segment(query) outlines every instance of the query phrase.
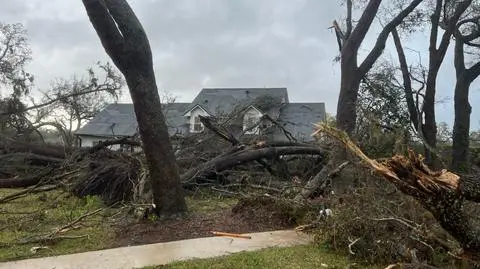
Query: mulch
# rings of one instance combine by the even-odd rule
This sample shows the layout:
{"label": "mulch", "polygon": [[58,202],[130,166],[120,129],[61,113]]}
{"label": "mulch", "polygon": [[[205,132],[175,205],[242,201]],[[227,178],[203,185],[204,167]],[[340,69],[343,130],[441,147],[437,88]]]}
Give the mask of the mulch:
{"label": "mulch", "polygon": [[258,203],[241,201],[231,209],[225,209],[214,212],[202,213],[194,213],[183,219],[164,220],[155,222],[149,221],[139,222],[122,226],[116,229],[116,237],[112,247],[128,246],[172,241],[212,236],[211,231],[216,231],[234,233],[244,233],[261,232],[293,228],[295,225],[295,221],[291,219],[284,213],[282,208],[278,207],[273,203],[269,203],[265,201]]}

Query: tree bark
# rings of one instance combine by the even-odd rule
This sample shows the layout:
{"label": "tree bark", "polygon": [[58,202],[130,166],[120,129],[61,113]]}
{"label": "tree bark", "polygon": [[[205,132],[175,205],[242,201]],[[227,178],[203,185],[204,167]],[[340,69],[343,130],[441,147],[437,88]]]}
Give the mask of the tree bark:
{"label": "tree bark", "polygon": [[426,163],[431,166],[434,167],[438,166],[438,162],[435,157],[435,153],[428,148],[435,148],[437,143],[436,134],[437,136],[437,130],[435,114],[435,106],[436,84],[439,70],[442,64],[449,46],[451,38],[455,30],[457,22],[458,22],[461,16],[470,5],[472,0],[459,1],[452,16],[447,23],[439,45],[437,46],[438,32],[442,8],[444,4],[444,0],[437,0],[436,3],[435,10],[431,17],[431,27],[429,47],[429,67],[423,105],[423,111],[425,118],[424,124],[422,126],[422,133],[428,146],[425,146],[425,151]]}
{"label": "tree bark", "polygon": [[191,182],[196,178],[200,178],[212,173],[218,173],[230,168],[253,161],[264,159],[273,159],[279,156],[302,154],[319,155],[326,156],[326,151],[318,147],[290,146],[285,147],[269,147],[257,149],[245,149],[237,151],[232,151],[228,154],[222,155],[188,171],[182,175],[182,182],[187,183]]}
{"label": "tree bark", "polygon": [[454,96],[454,106],[455,114],[453,130],[453,138],[451,169],[455,171],[465,172],[469,170],[469,166],[470,118],[472,108],[469,102],[469,89],[471,84],[480,74],[480,62],[467,69],[465,65],[464,52],[464,44],[465,40],[462,39],[459,32],[457,31],[454,54],[454,61],[456,72],[456,82]]}
{"label": "tree bark", "polygon": [[181,183],[164,116],[161,109],[161,105],[154,73],[151,49],[145,31],[128,3],[124,0],[83,0],[88,16],[100,39],[105,50],[125,77],[133,102],[135,114],[137,119],[144,152],[148,163],[156,213],[166,217],[186,212],[187,208]]}
{"label": "tree bark", "polygon": [[341,50],[341,84],[339,98],[337,106],[337,127],[345,131],[346,133],[351,135],[355,129],[357,117],[356,108],[360,83],[362,78],[367,74],[383,52],[389,35],[423,0],[414,0],[404,9],[388,23],[387,23],[378,36],[375,44],[362,63],[358,66],[357,58],[359,49],[370,27],[382,1],[380,0],[370,0],[361,17],[357,25],[350,35],[347,37]]}
{"label": "tree bark", "polygon": [[472,110],[469,101],[469,90],[470,84],[462,77],[457,78],[455,88],[454,101],[455,119],[454,117],[453,134],[452,157],[451,168],[452,170],[465,172],[468,170],[469,152],[470,115]]}

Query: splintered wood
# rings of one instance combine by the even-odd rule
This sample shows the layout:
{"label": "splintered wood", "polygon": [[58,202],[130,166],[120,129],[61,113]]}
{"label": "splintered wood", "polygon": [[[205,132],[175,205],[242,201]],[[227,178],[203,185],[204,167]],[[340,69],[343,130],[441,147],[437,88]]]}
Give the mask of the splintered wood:
{"label": "splintered wood", "polygon": [[212,234],[218,236],[232,237],[237,238],[250,239],[253,237],[249,236],[240,234],[233,233],[229,233],[223,232],[212,231]]}
{"label": "splintered wood", "polygon": [[457,191],[459,187],[459,176],[446,170],[436,171],[430,170],[423,162],[423,156],[415,154],[412,150],[408,150],[408,156],[396,155],[382,162],[381,163],[366,156],[358,146],[352,142],[348,135],[341,131],[324,123],[315,124],[316,130],[312,135],[315,136],[324,133],[340,142],[363,161],[366,165],[385,178],[395,184],[400,184],[406,187],[405,184],[409,187],[413,187],[427,193],[435,193],[442,189],[453,191]]}

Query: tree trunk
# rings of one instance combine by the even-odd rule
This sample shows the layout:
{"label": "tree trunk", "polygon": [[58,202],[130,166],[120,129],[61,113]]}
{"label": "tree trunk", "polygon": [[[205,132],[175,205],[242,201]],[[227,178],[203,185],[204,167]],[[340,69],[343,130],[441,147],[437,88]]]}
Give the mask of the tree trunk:
{"label": "tree trunk", "polygon": [[470,83],[465,77],[459,77],[456,82],[454,98],[454,102],[455,116],[453,130],[453,137],[452,156],[451,169],[455,171],[464,171],[468,170],[469,150],[470,117],[472,109],[469,102],[469,91]]}
{"label": "tree trunk", "polygon": [[141,74],[127,80],[134,106],[135,112],[139,127],[139,131],[141,138],[149,169],[149,173],[153,194],[154,202],[159,213],[163,215],[170,215],[186,211],[186,205],[174,154],[171,145],[167,127],[165,123],[164,116],[160,108],[161,106],[155,79],[152,72],[151,76],[142,77]]}
{"label": "tree trunk", "polygon": [[435,149],[437,142],[437,129],[435,115],[435,102],[436,82],[439,70],[442,64],[449,46],[451,38],[455,30],[457,23],[462,15],[472,2],[472,0],[458,1],[453,12],[451,17],[443,27],[445,31],[444,31],[437,49],[438,35],[438,30],[440,26],[440,18],[442,14],[442,10],[445,4],[443,0],[437,0],[434,12],[431,17],[431,28],[429,44],[429,67],[426,85],[425,95],[423,105],[423,111],[425,116],[425,120],[422,129],[423,135],[428,146],[425,146],[425,153],[426,163],[432,167],[438,167],[438,161],[434,153],[429,148]]}
{"label": "tree trunk", "polygon": [[[352,135],[355,129],[357,115],[356,106],[358,97],[359,85],[360,81],[358,77],[358,71],[356,60],[356,55],[342,55],[341,70],[341,83],[337,109],[336,124],[339,129],[344,130],[347,134]],[[353,52],[347,52],[345,54],[349,54]]]}
{"label": "tree trunk", "polygon": [[211,173],[218,173],[230,168],[247,163],[252,161],[264,159],[273,159],[280,156],[301,154],[326,156],[326,152],[322,148],[309,146],[308,147],[302,146],[288,146],[282,147],[269,147],[257,149],[239,149],[235,148],[227,154],[223,154],[190,170],[183,174],[181,178],[183,183],[188,183],[194,180],[194,179],[203,177]]}
{"label": "tree trunk", "polygon": [[144,30],[130,6],[125,0],[83,0],[84,5],[91,22],[97,33],[107,53],[125,77],[128,85],[138,123],[143,149],[147,160],[156,213],[161,216],[170,216],[188,211],[186,205],[178,171],[162,109],[154,74],[152,54],[148,39]]}
{"label": "tree trunk", "polygon": [[[357,111],[356,107],[361,79],[366,75],[384,51],[385,45],[389,35],[423,0],[414,0],[385,26],[378,36],[374,46],[360,65],[358,67],[358,51],[366,36],[377,13],[382,0],[370,0],[363,11],[361,16],[355,28],[352,31],[351,16],[351,11],[352,5],[351,1],[347,1],[347,27],[346,36],[337,26],[336,30],[337,38],[340,38],[339,42],[341,57],[341,81],[339,97],[337,105],[336,126],[350,135],[354,133],[357,119]],[[304,190],[294,198],[298,201],[306,198],[314,192],[325,179],[320,178],[331,173],[330,169],[337,167],[340,163],[346,159],[346,151],[340,147],[336,147],[334,154],[330,158],[328,163],[316,177],[306,184]]]}
{"label": "tree trunk", "polygon": [[437,142],[437,131],[435,111],[435,103],[436,81],[437,77],[438,69],[430,69],[427,81],[423,109],[425,119],[422,126],[422,130],[425,141],[428,145],[424,147],[425,153],[426,162],[429,166],[434,167],[438,165],[435,157],[435,153],[430,150],[429,147],[435,149]]}

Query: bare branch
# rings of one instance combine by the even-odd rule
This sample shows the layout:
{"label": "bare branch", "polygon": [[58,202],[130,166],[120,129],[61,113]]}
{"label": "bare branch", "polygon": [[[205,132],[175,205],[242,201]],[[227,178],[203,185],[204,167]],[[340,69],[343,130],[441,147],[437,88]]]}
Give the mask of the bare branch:
{"label": "bare branch", "polygon": [[392,29],[392,35],[399,60],[400,64],[400,69],[402,73],[405,96],[407,103],[408,110],[410,114],[410,120],[414,125],[416,129],[418,126],[418,121],[417,110],[415,109],[415,105],[413,97],[413,93],[411,80],[406,58],[401,41],[396,28]]}
{"label": "bare branch", "polygon": [[386,44],[386,42],[391,31],[393,31],[423,0],[414,0],[393,19],[385,26],[379,35],[373,48],[359,67],[359,73],[362,78],[366,73],[371,69],[373,65],[378,59],[382,54]]}

